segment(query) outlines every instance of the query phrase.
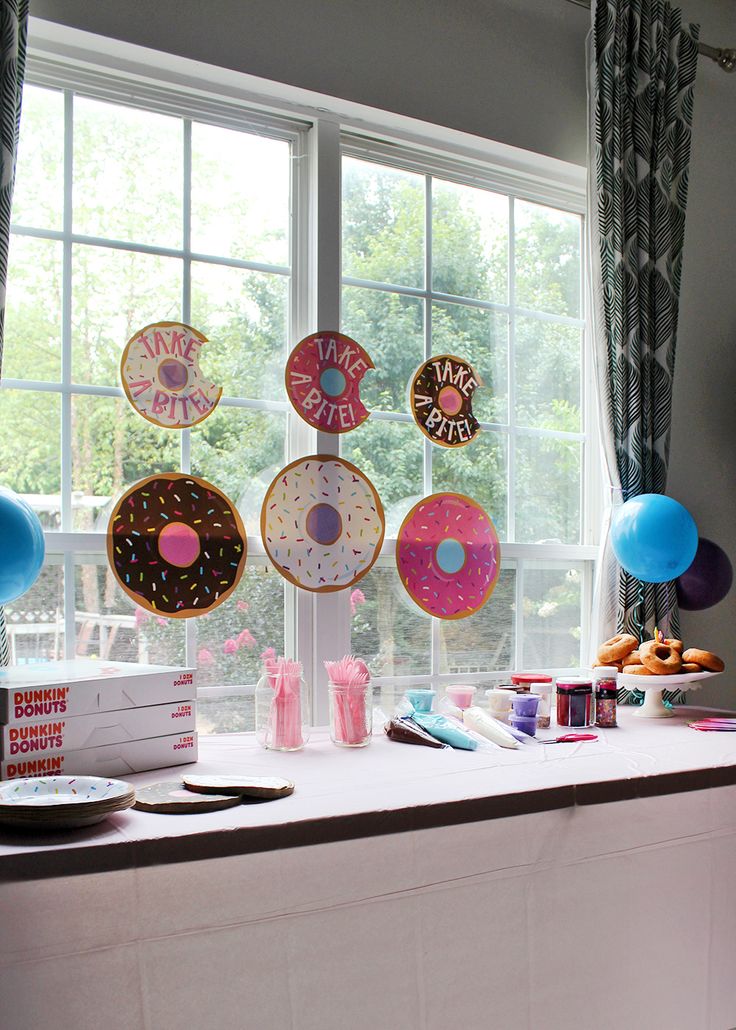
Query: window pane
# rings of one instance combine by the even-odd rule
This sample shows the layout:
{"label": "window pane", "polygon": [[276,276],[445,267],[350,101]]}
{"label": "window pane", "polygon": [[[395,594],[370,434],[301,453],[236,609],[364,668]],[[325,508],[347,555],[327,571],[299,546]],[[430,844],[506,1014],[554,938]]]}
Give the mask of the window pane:
{"label": "window pane", "polygon": [[[260,677],[262,652],[272,646],[278,655],[284,654],[284,600],[286,583],[282,576],[269,566],[255,565],[250,561],[238,586],[229,599],[210,613],[196,620],[197,646],[198,686],[254,686]],[[242,729],[253,729],[253,698],[241,699],[244,718]]]}
{"label": "window pane", "polygon": [[432,289],[438,292],[500,303],[507,303],[508,255],[508,224],[509,202],[507,197],[484,190],[435,179],[432,185]]}
{"label": "window pane", "polygon": [[124,593],[117,583],[105,556],[101,555],[76,556],[78,563],[75,567],[76,641],[76,655],[80,657],[97,658],[104,660],[137,662],[146,664],[185,665],[185,632],[184,621],[154,616],[138,606]]}
{"label": "window pane", "polygon": [[240,408],[221,406],[192,433],[191,455],[193,473],[211,482],[226,493],[238,510],[249,534],[260,535],[260,513],[264,495],[273,480],[285,463],[286,414],[276,413],[272,414]]}
{"label": "window pane", "polygon": [[409,597],[400,581],[395,565],[385,566],[376,565],[356,586],[350,597],[352,619],[351,628],[351,649],[367,662],[373,676],[390,676],[425,675],[431,672],[431,619],[417,607]]}
{"label": "window pane", "polygon": [[584,570],[582,563],[564,564],[524,561],[524,619],[523,666],[529,669],[540,668],[579,667],[581,660],[581,611]]}
{"label": "window pane", "polygon": [[424,242],[425,181],[423,176],[345,157],[343,163],[342,224],[342,248],[343,276],[418,288],[424,285]]}
{"label": "window pane", "polygon": [[449,491],[462,493],[470,497],[483,507],[493,520],[500,539],[505,539],[507,535],[507,438],[503,435],[484,430],[470,445],[453,449],[434,447],[432,451],[432,492]]}
{"label": "window pane", "polygon": [[73,529],[85,531],[105,531],[113,503],[125,490],[141,479],[159,472],[173,471],[180,467],[180,434],[157,427],[136,413],[123,398],[75,396],[72,402],[72,457]]}
{"label": "window pane", "polygon": [[577,328],[520,317],[516,324],[516,420],[518,425],[572,432],[581,432],[581,330]]}
{"label": "window pane", "polygon": [[224,396],[285,400],[284,373],[288,342],[287,322],[289,281],[287,277],[194,262],[192,266],[192,324],[207,336],[209,342],[203,350],[202,367],[217,385],[222,387]]}
{"label": "window pane", "polygon": [[75,96],[74,105],[74,154],[73,217],[74,231],[86,235],[170,247],[182,247],[183,145],[183,122],[177,118]]}
{"label": "window pane", "polygon": [[432,308],[432,348],[434,354],[451,354],[469,361],[483,382],[483,387],[477,390],[473,399],[473,412],[479,421],[505,423],[508,418],[507,362],[508,344],[508,318],[504,315],[462,304],[434,304]]}
{"label": "window pane", "polygon": [[6,315],[2,371],[5,377],[59,382],[61,378],[61,275],[62,243],[12,235],[10,242]]}
{"label": "window pane", "polygon": [[415,298],[358,287],[342,287],[342,331],[364,347],[371,357],[376,368],[368,372],[361,386],[361,398],[369,410],[403,412],[407,410],[407,392],[410,378],[424,359],[424,301]]}
{"label": "window pane", "polygon": [[60,529],[60,424],[61,402],[59,395],[21,390],[3,389],[0,393],[0,465],[3,485],[21,494],[36,512],[44,529]]}
{"label": "window pane", "polygon": [[372,482],[379,494],[386,514],[386,537],[394,535],[411,506],[424,494],[423,483],[423,437],[413,423],[369,419],[358,431],[345,434],[341,442],[341,455],[359,468]]}
{"label": "window pane", "polygon": [[581,261],[581,220],[579,216],[524,201],[514,202],[515,216],[516,298],[516,303],[521,307],[576,317],[580,317],[581,310],[580,293]]}
{"label": "window pane", "polygon": [[195,122],[192,126],[192,248],[195,252],[285,266],[289,263],[290,149],[289,143]]}
{"label": "window pane", "polygon": [[501,570],[497,584],[489,600],[479,612],[460,620],[443,620],[439,621],[440,637],[440,673],[468,673],[511,669],[515,652],[516,615],[515,610],[515,593],[516,569],[505,565]]}
{"label": "window pane", "polygon": [[18,665],[38,662],[61,660],[64,656],[64,638],[63,591],[64,575],[61,555],[47,555],[45,563],[36,582],[25,594],[5,606],[5,613],[11,664]]}
{"label": "window pane", "polygon": [[94,247],[76,246],[73,250],[72,345],[72,377],[75,382],[118,386],[120,382],[119,366],[123,348],[133,334],[152,322],[179,320],[181,311],[181,260]]}
{"label": "window pane", "polygon": [[31,227],[61,230],[63,217],[64,123],[64,100],[63,93],[25,84],[23,88],[22,113],[16,173],[12,205],[12,221],[17,224]]}
{"label": "window pane", "polygon": [[516,541],[538,543],[548,541],[571,543],[580,543],[580,501],[581,445],[575,441],[519,435],[516,440]]}

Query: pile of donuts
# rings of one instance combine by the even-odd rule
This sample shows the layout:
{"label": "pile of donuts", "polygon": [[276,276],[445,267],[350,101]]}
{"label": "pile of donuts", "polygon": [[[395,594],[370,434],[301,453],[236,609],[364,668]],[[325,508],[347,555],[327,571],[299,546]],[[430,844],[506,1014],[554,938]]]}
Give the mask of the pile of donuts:
{"label": "pile of donuts", "polygon": [[600,645],[594,667],[613,666],[625,674],[646,676],[673,675],[705,671],[717,673],[725,669],[724,661],[714,653],[697,648],[684,649],[682,640],[665,637],[655,629],[655,637],[640,644],[632,634],[618,634]]}

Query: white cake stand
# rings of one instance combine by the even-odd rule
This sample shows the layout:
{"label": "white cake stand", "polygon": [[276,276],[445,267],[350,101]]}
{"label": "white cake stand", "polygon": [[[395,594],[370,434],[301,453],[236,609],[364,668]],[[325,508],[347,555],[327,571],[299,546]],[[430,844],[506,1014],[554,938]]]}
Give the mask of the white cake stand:
{"label": "white cake stand", "polygon": [[643,691],[645,696],[643,705],[636,707],[631,715],[642,718],[669,718],[677,714],[674,710],[665,706],[662,697],[663,690],[691,690],[698,689],[704,685],[704,681],[720,673],[703,672],[660,676],[646,676],[618,673],[617,678],[617,685],[626,689]]}

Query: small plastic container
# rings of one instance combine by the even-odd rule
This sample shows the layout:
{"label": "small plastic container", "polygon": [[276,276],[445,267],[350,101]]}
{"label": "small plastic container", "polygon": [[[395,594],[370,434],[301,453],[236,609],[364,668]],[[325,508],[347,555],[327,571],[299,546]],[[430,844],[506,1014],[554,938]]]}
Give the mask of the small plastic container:
{"label": "small plastic container", "polygon": [[512,705],[513,715],[529,718],[536,718],[539,704],[541,699],[539,694],[525,693],[515,695],[512,699]]}
{"label": "small plastic container", "polygon": [[594,722],[593,715],[593,699],[592,680],[574,677],[557,680],[557,704],[556,711],[558,726],[579,728],[592,726]]}
{"label": "small plastic container", "polygon": [[279,696],[271,685],[269,676],[264,674],[258,681],[255,691],[255,722],[256,736],[260,744],[267,749],[282,751],[294,751],[302,749],[309,739],[311,720],[311,709],[310,696],[303,678],[299,679],[299,689]]}
{"label": "small plastic container", "polygon": [[540,676],[534,683],[530,685],[531,691],[540,695],[540,700],[537,715],[537,722],[538,728],[548,728],[551,723],[551,714],[553,705],[555,686],[553,678],[549,676]]}
{"label": "small plastic container", "polygon": [[330,737],[335,745],[345,747],[363,747],[370,743],[372,732],[372,687],[370,683],[360,687],[351,687],[336,685],[331,682],[328,685]]}
{"label": "small plastic container", "polygon": [[617,728],[617,699],[618,695],[617,680],[617,668],[601,666],[594,670],[595,714],[595,725],[600,728]]}
{"label": "small plastic container", "polygon": [[512,698],[517,694],[516,690],[508,687],[488,688],[485,693],[487,700],[489,715],[507,724],[511,710]]}
{"label": "small plastic container", "polygon": [[539,673],[515,673],[511,675],[511,683],[518,691],[527,692],[531,690],[533,684],[544,681],[551,678]]}
{"label": "small plastic container", "polygon": [[512,712],[509,718],[509,724],[516,729],[525,734],[532,737],[536,735],[537,723],[536,716],[527,716],[517,715]]}
{"label": "small plastic container", "polygon": [[463,710],[473,705],[473,699],[476,691],[475,687],[468,685],[451,685],[446,688],[445,693],[452,703],[458,708]]}
{"label": "small plastic container", "polygon": [[422,713],[431,713],[432,711],[436,691],[429,689],[417,689],[406,690],[404,695],[416,711]]}

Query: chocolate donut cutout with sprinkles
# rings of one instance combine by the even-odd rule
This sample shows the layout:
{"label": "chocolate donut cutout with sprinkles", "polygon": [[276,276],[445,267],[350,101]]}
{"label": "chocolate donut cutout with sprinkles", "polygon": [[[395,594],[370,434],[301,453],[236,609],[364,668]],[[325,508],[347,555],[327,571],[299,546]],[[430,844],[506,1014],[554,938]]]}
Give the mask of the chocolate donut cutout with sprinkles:
{"label": "chocolate donut cutout with sprinkles", "polygon": [[453,355],[443,354],[431,358],[423,363],[413,375],[409,388],[409,404],[411,413],[418,427],[434,444],[448,448],[462,447],[472,442],[480,432],[480,425],[472,411],[472,401],[475,390],[484,385],[470,363]]}
{"label": "chocolate donut cutout with sprinkles", "polygon": [[220,605],[235,589],[245,568],[247,553],[246,535],[242,521],[232,502],[212,484],[193,476],[180,473],[164,473],[143,479],[124,494],[113,509],[107,529],[108,560],[118,583],[129,597],[151,613],[170,618],[187,618],[205,614]]}

